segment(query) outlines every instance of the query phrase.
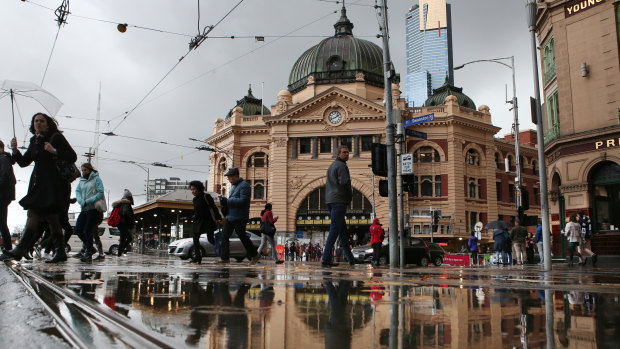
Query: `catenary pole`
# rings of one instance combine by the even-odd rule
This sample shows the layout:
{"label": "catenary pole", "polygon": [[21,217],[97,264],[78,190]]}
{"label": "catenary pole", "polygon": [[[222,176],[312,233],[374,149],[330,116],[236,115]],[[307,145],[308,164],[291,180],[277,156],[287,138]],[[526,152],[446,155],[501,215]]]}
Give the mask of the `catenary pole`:
{"label": "catenary pole", "polygon": [[533,68],[533,73],[536,110],[537,130],[538,158],[541,208],[543,244],[543,254],[544,258],[543,267],[544,271],[551,271],[552,267],[551,258],[550,230],[547,181],[547,177],[544,150],[545,145],[544,142],[542,113],[541,108],[537,57],[536,28],[536,19],[537,5],[535,0],[527,0],[528,25],[531,36],[531,48]]}
{"label": "catenary pole", "polygon": [[388,182],[388,198],[389,220],[389,243],[390,267],[394,268],[398,266],[399,257],[397,241],[398,237],[398,225],[396,179],[396,169],[394,135],[393,110],[391,85],[392,63],[390,59],[389,44],[388,16],[387,13],[387,0],[383,0],[381,8],[381,18],[382,16],[381,30],[383,49],[384,81],[386,120],[386,135]]}

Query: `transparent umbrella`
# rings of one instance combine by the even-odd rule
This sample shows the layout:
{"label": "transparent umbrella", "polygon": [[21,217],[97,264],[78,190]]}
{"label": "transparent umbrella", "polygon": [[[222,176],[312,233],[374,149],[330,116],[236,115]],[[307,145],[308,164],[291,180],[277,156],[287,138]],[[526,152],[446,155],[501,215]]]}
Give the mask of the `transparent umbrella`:
{"label": "transparent umbrella", "polygon": [[13,123],[13,134],[15,137],[15,127],[14,102],[16,97],[23,97],[32,99],[36,101],[48,112],[50,116],[55,116],[63,104],[59,99],[46,90],[35,84],[30,82],[7,80],[2,80],[0,83],[0,99],[10,95],[11,101]]}

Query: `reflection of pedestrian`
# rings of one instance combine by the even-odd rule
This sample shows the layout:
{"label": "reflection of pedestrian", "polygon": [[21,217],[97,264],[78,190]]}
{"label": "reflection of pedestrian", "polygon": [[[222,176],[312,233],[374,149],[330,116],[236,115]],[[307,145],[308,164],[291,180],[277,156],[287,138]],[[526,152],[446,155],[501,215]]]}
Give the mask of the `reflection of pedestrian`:
{"label": "reflection of pedestrian", "polygon": [[321,265],[325,267],[329,267],[338,265],[332,261],[332,254],[336,240],[339,236],[342,241],[345,255],[348,258],[350,266],[355,264],[350,247],[349,238],[346,227],[345,215],[347,210],[347,206],[352,202],[352,191],[350,175],[346,162],[349,158],[349,150],[347,146],[339,146],[337,157],[327,170],[326,179],[326,187],[325,191],[327,208],[330,210],[330,216],[331,220],[330,229],[323,253]]}
{"label": "reflection of pedestrian", "polygon": [[10,155],[4,151],[4,143],[0,140],[0,233],[2,237],[2,249],[7,251],[12,249],[11,237],[7,222],[8,206],[15,198],[15,190],[16,178],[15,178],[12,166],[14,161]]}
{"label": "reflection of pedestrian", "polygon": [[324,348],[345,349],[351,348],[352,332],[351,315],[346,312],[349,289],[351,285],[351,281],[341,281],[337,289],[331,280],[326,280],[324,286],[329,299],[330,315],[329,321],[325,326],[325,344]]}

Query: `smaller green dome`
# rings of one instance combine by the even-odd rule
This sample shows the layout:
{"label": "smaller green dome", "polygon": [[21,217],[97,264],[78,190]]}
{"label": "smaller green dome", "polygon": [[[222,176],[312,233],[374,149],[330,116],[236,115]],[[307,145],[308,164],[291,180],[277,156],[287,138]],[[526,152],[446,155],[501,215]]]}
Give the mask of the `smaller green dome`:
{"label": "smaller green dome", "polygon": [[474,102],[471,98],[461,92],[463,89],[454,86],[450,84],[446,77],[446,82],[440,87],[436,89],[433,89],[433,94],[425,101],[424,105],[425,107],[442,105],[445,103],[445,99],[450,95],[452,95],[456,97],[459,105],[468,108],[476,110],[476,107]]}
{"label": "smaller green dome", "polygon": [[[236,107],[241,107],[243,110],[243,114],[248,116],[253,115],[270,115],[271,111],[266,107],[262,104],[262,100],[254,97],[250,85],[247,96],[244,96],[241,100],[237,100],[236,104],[228,113],[225,118],[228,119],[232,116],[233,109]],[[260,112],[262,107],[262,113]]]}

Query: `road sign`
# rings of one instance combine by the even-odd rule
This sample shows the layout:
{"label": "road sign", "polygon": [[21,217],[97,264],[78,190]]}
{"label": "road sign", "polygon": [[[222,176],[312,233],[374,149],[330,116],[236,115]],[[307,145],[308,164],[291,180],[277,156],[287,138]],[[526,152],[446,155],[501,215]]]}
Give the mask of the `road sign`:
{"label": "road sign", "polygon": [[405,132],[407,136],[415,137],[420,138],[426,140],[427,138],[427,133],[409,129],[405,129]]}
{"label": "road sign", "polygon": [[432,121],[434,120],[434,113],[430,113],[425,115],[406,120],[403,122],[403,126],[406,127],[412,126],[414,125]]}
{"label": "road sign", "polygon": [[401,175],[408,175],[413,174],[413,154],[411,153],[405,153],[401,155]]}

